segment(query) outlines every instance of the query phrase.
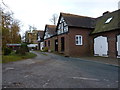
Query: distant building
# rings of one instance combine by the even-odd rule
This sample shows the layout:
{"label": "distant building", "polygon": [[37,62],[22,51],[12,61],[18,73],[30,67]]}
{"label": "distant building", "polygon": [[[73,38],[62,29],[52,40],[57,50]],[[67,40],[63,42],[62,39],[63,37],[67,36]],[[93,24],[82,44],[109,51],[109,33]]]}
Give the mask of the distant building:
{"label": "distant building", "polygon": [[53,41],[55,41],[57,37],[56,36],[56,25],[47,25],[45,26],[44,37],[43,35],[44,39],[44,47],[48,48],[48,50],[49,52],[54,51],[55,51],[55,42]]}
{"label": "distant building", "polygon": [[110,12],[98,18],[97,17],[96,27],[95,25],[95,30],[91,33],[91,37],[92,37],[91,43],[90,45],[94,46],[90,48],[93,49],[94,55],[101,56],[112,57],[116,57],[120,58],[120,17],[119,12],[120,14],[120,9],[113,12]]}
{"label": "distant building", "polygon": [[27,31],[25,35],[25,42],[28,43],[37,44],[37,36],[38,30],[34,30],[31,32]]}
{"label": "distant building", "polygon": [[39,30],[37,34],[37,38],[38,46],[38,50],[42,50],[44,46],[43,37],[44,31],[43,30]]}

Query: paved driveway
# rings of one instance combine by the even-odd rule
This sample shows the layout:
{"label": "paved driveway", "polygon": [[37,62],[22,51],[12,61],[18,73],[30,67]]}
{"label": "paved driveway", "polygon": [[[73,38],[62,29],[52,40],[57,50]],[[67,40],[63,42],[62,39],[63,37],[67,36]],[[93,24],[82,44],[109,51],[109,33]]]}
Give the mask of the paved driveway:
{"label": "paved driveway", "polygon": [[38,56],[32,59],[29,59],[15,62],[4,64],[3,65],[3,83],[2,81],[3,88],[20,88],[18,87],[23,88],[117,88],[118,86],[118,67],[113,66],[95,62],[89,61],[81,60],[77,58],[73,58],[65,57],[57,55],[51,54],[53,53],[49,53],[33,52],[36,53]]}

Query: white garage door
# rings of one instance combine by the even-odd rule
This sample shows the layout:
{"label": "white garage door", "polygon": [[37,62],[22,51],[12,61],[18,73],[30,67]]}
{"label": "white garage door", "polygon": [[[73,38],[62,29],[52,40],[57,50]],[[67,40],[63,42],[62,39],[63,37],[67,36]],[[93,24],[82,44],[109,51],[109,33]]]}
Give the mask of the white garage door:
{"label": "white garage door", "polygon": [[100,56],[107,56],[108,54],[108,46],[107,37],[100,36],[94,39],[94,54]]}
{"label": "white garage door", "polygon": [[117,46],[118,56],[120,59],[120,35],[118,35],[117,38]]}

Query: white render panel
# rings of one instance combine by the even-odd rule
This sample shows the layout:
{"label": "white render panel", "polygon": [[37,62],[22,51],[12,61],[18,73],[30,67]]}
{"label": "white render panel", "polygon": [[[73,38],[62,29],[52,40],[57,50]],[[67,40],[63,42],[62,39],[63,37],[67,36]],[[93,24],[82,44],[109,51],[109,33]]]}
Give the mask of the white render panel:
{"label": "white render panel", "polygon": [[107,37],[100,36],[94,39],[94,54],[100,56],[107,56],[108,54],[108,46]]}
{"label": "white render panel", "polygon": [[41,45],[40,50],[43,50],[44,44],[44,42],[40,42],[40,47]]}
{"label": "white render panel", "polygon": [[120,57],[120,35],[118,35],[117,38],[117,45],[118,57]]}

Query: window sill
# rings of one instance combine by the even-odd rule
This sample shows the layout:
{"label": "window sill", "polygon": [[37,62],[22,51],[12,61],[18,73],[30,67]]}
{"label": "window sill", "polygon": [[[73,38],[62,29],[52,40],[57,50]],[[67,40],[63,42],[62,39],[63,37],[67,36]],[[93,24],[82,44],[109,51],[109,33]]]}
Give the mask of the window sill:
{"label": "window sill", "polygon": [[83,44],[76,44],[76,46],[83,46]]}

